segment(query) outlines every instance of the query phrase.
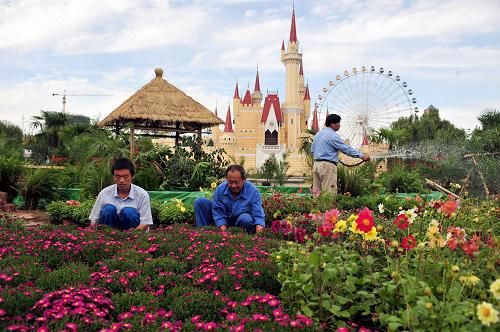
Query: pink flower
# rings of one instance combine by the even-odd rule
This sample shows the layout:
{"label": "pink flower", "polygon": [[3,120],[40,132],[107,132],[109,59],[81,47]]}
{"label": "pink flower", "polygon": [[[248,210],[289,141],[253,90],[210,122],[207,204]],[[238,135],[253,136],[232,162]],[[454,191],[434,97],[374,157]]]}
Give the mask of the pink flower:
{"label": "pink flower", "polygon": [[236,313],[229,313],[228,315],[227,313],[226,320],[230,321],[234,321],[238,319],[238,317]]}

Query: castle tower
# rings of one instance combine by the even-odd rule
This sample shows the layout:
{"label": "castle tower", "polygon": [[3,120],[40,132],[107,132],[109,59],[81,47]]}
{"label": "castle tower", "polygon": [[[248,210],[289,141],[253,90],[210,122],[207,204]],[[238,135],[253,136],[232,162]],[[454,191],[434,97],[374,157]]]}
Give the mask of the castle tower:
{"label": "castle tower", "polygon": [[256,77],[255,82],[254,91],[252,95],[252,103],[258,105],[260,105],[262,101],[262,94],[260,90],[260,87],[259,72],[257,67]]}
{"label": "castle tower", "polygon": [[297,38],[295,18],[295,11],[293,7],[288,47],[285,51],[284,46],[284,42],[282,43],[281,54],[281,60],[285,67],[286,72],[285,91],[285,101],[282,108],[283,108],[284,121],[286,125],[286,129],[285,138],[288,144],[287,149],[293,151],[299,148],[302,134],[301,132],[306,128],[306,124],[304,108],[304,95],[305,93],[302,62],[302,55],[299,51],[299,44]]}

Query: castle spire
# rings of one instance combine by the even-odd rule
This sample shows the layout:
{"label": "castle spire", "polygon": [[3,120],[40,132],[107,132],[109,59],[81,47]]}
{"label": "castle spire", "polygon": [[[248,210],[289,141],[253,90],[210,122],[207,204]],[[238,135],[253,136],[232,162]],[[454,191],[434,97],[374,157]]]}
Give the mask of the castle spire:
{"label": "castle spire", "polygon": [[307,83],[306,88],[304,95],[304,100],[309,100],[309,101],[311,100],[309,90],[308,84]]}
{"label": "castle spire", "polygon": [[281,51],[285,51],[284,39],[282,42]]}
{"label": "castle spire", "polygon": [[238,82],[236,82],[235,90],[234,94],[233,99],[240,99],[238,86]]}
{"label": "castle spire", "polygon": [[289,41],[292,42],[297,42],[296,26],[295,21],[295,11],[293,6],[292,17],[292,19],[290,31],[290,36]]}
{"label": "castle spire", "polygon": [[317,105],[315,105],[315,108],[313,114],[313,118],[311,128],[316,131],[319,131],[318,119],[317,110]]}
{"label": "castle spire", "polygon": [[227,111],[225,124],[224,128],[224,132],[228,132],[232,133],[234,132],[232,126],[232,121],[230,107],[228,104],[228,109]]}
{"label": "castle spire", "polygon": [[259,73],[258,68],[257,66],[257,71],[256,75],[255,84],[254,92],[260,92],[260,86]]}

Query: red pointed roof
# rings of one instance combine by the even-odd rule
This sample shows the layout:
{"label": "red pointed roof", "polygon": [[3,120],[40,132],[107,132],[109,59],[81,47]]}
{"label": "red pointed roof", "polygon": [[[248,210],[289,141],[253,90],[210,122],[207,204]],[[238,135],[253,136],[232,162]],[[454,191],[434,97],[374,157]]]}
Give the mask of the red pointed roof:
{"label": "red pointed roof", "polygon": [[241,103],[241,104],[246,105],[251,105],[252,103],[252,98],[250,92],[251,91],[247,88],[245,95]]}
{"label": "red pointed roof", "polygon": [[304,95],[304,100],[311,100],[309,90],[308,85],[307,83],[306,88]]}
{"label": "red pointed roof", "polygon": [[257,68],[257,70],[255,82],[255,86],[254,91],[259,91],[260,93],[260,86],[259,73]]}
{"label": "red pointed roof", "polygon": [[317,112],[317,108],[316,105],[313,114],[313,118],[311,128],[316,131],[319,131],[318,118]]}
{"label": "red pointed roof", "polygon": [[281,113],[279,97],[277,94],[268,94],[265,99],[261,121],[263,123],[264,123],[268,120],[267,119],[272,105],[274,110],[278,124],[281,124],[283,121],[282,113]]}
{"label": "red pointed roof", "polygon": [[289,41],[292,42],[297,42],[296,26],[295,21],[295,12],[293,7],[292,15],[292,19],[290,31],[290,36]]}
{"label": "red pointed roof", "polygon": [[283,50],[285,50],[284,39],[282,42],[281,50],[285,51]]}
{"label": "red pointed roof", "polygon": [[233,99],[240,99],[238,85],[237,81],[236,83],[235,90],[234,94]]}
{"label": "red pointed roof", "polygon": [[300,65],[299,74],[300,76],[304,76],[303,69],[303,65],[301,61]]}
{"label": "red pointed roof", "polygon": [[232,126],[232,120],[231,115],[230,106],[228,106],[227,114],[226,115],[226,119],[225,123],[224,132],[234,132]]}

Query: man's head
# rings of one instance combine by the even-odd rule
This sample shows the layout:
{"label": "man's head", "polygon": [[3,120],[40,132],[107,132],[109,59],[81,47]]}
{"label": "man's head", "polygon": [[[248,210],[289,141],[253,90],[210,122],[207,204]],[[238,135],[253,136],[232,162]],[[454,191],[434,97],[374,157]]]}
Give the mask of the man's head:
{"label": "man's head", "polygon": [[245,169],[240,165],[231,165],[225,170],[227,184],[230,190],[233,195],[236,195],[240,193],[243,187],[244,183],[246,179]]}
{"label": "man's head", "polygon": [[339,115],[335,114],[331,114],[326,117],[325,126],[325,127],[329,127],[336,131],[338,131],[340,128],[340,124],[341,118]]}
{"label": "man's head", "polygon": [[129,190],[132,182],[132,180],[135,174],[135,168],[133,164],[129,159],[125,158],[119,158],[114,161],[112,165],[111,172],[114,178],[114,181],[117,185],[119,191],[125,191]]}

